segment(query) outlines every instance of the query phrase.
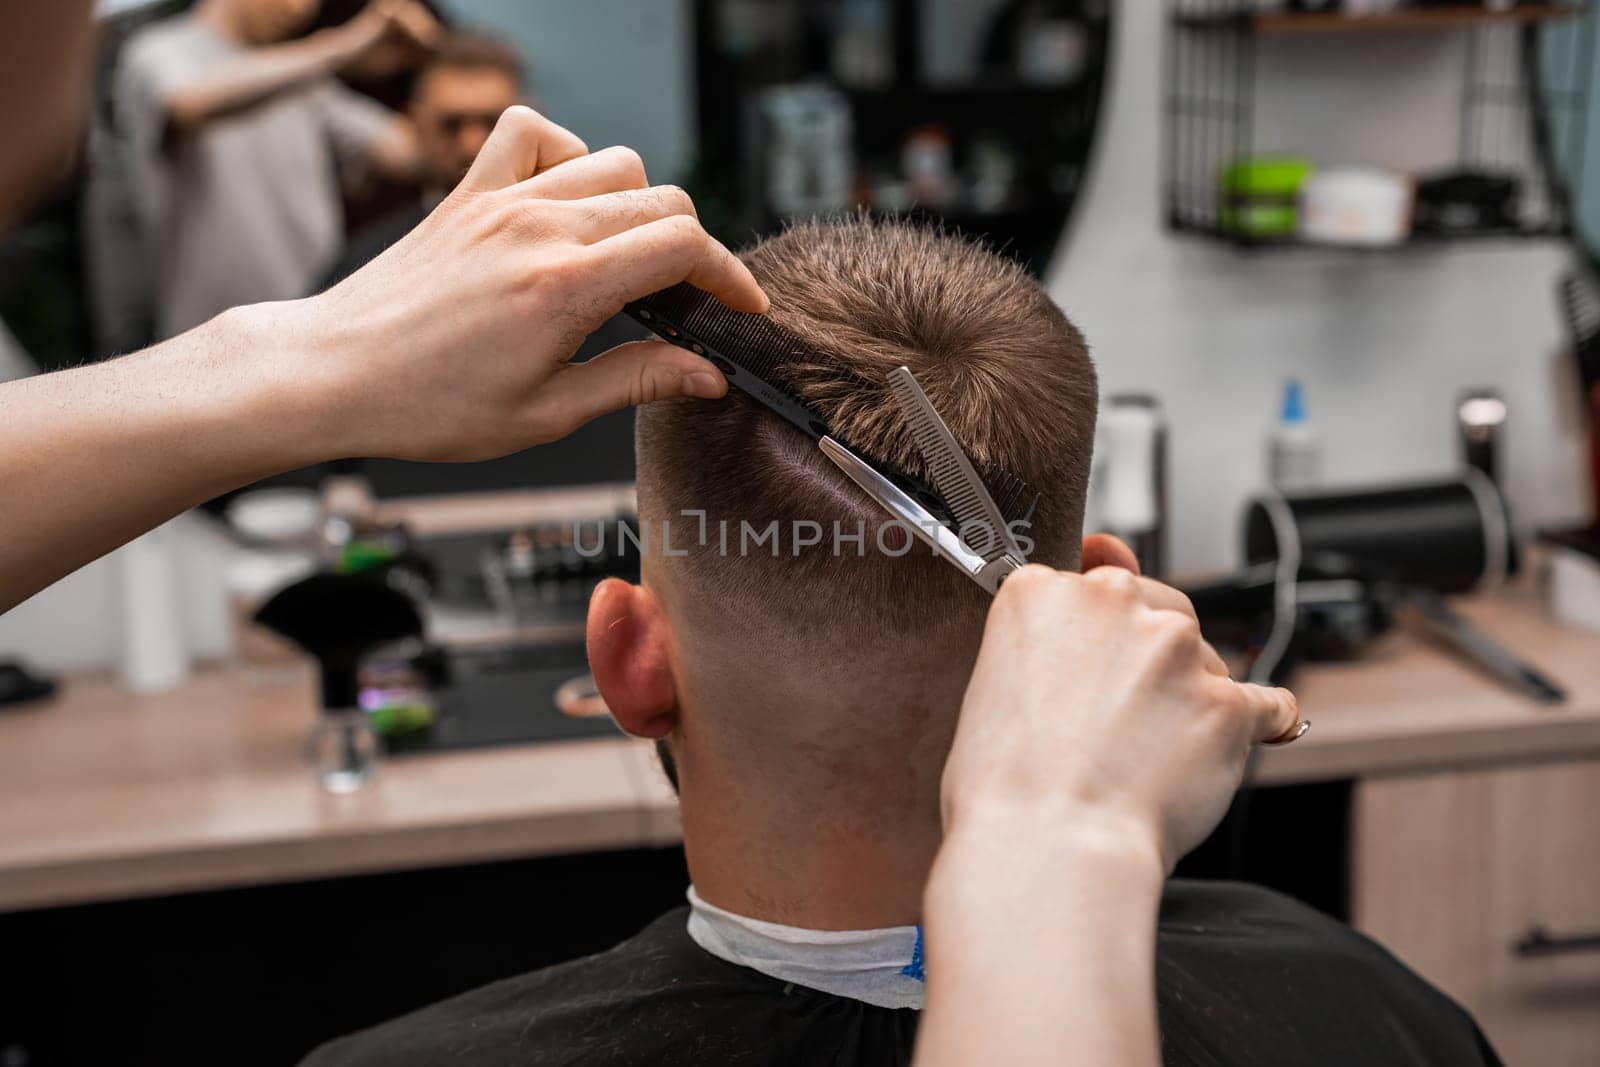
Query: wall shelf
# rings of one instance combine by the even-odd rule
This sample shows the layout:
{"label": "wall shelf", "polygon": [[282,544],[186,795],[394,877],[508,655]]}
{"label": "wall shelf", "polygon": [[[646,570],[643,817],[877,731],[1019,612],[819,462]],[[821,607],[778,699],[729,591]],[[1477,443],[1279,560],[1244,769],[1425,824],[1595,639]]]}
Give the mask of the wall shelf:
{"label": "wall shelf", "polygon": [[1232,28],[1241,24],[1258,34],[1376,33],[1465,29],[1497,24],[1528,24],[1574,17],[1582,12],[1581,4],[1537,4],[1496,11],[1480,6],[1442,7],[1366,14],[1285,12],[1279,13],[1181,12],[1174,16],[1176,21],[1189,28]]}
{"label": "wall shelf", "polygon": [[[1285,65],[1283,49],[1314,47],[1332,49],[1364,48],[1374,34],[1451,31],[1464,42],[1465,67],[1459,115],[1440,115],[1439,122],[1460,121],[1455,157],[1439,159],[1436,172],[1468,172],[1515,178],[1519,194],[1515,212],[1490,228],[1449,232],[1420,232],[1392,247],[1435,246],[1455,240],[1563,238],[1572,234],[1572,209],[1565,179],[1549,163],[1553,135],[1582,160],[1588,101],[1596,67],[1596,1],[1525,4],[1501,12],[1470,5],[1408,9],[1362,16],[1337,13],[1260,13],[1253,0],[1211,0],[1202,8],[1192,0],[1168,0],[1168,33],[1165,68],[1164,216],[1169,231],[1253,249],[1335,248],[1286,235],[1251,234],[1233,224],[1252,201],[1251,190],[1235,188],[1228,204],[1222,188],[1223,173],[1231,164],[1265,154],[1298,156],[1327,166],[1340,160],[1324,158],[1315,135],[1267,122],[1275,143],[1262,143],[1257,112],[1273,105],[1258,92],[1256,71],[1266,50],[1280,78],[1301,68]],[[1541,67],[1540,28],[1562,22],[1578,23],[1569,62]],[[1369,109],[1350,121],[1372,127],[1372,143],[1383,144],[1390,115],[1385,109]],[[1336,97],[1341,84],[1330,81],[1325,94]],[[1405,78],[1399,68],[1376,76]],[[1354,67],[1332,68],[1349,77]]]}
{"label": "wall shelf", "polygon": [[1268,237],[1259,237],[1228,230],[1219,226],[1199,226],[1180,220],[1170,220],[1168,228],[1175,232],[1224,242],[1244,249],[1282,251],[1297,249],[1376,255],[1408,248],[1427,248],[1462,242],[1466,243],[1510,239],[1559,239],[1570,235],[1567,229],[1555,226],[1517,226],[1464,230],[1450,233],[1416,232],[1393,245],[1375,245],[1339,244],[1309,240],[1295,235]]}

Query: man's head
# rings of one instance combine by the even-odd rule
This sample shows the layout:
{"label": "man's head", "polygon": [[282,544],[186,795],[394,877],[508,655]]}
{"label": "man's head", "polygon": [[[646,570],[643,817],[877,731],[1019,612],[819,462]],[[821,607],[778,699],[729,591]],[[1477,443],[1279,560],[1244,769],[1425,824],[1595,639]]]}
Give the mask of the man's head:
{"label": "man's head", "polygon": [[416,126],[418,142],[430,186],[444,190],[452,189],[465,175],[501,114],[509,107],[523,101],[523,63],[514,48],[492,37],[466,33],[455,33],[445,37],[417,74],[408,110]]}
{"label": "man's head", "polygon": [[[607,704],[630,732],[667,739],[689,817],[696,789],[714,788],[724,803],[790,803],[796,820],[838,804],[883,815],[915,808],[937,814],[937,780],[989,603],[987,594],[919,543],[903,556],[880,552],[878,533],[888,518],[802,435],[739,392],[717,401],[665,401],[637,414],[638,506],[648,534],[641,586],[605,583],[590,604],[590,663]],[[1077,567],[1097,400],[1095,375],[1082,337],[1025,271],[963,239],[907,225],[859,221],[796,227],[753,248],[744,258],[772,300],[772,318],[807,341],[819,356],[815,365],[788,369],[803,397],[839,434],[869,454],[922,474],[910,433],[885,386],[875,385],[899,364],[909,366],[969,456],[1026,480],[1041,494],[1031,530],[1035,560],[1063,568]],[[894,553],[906,539],[893,527],[882,541]],[[776,521],[779,543],[751,541]],[[705,511],[705,544],[700,543],[700,519],[684,511]]]}

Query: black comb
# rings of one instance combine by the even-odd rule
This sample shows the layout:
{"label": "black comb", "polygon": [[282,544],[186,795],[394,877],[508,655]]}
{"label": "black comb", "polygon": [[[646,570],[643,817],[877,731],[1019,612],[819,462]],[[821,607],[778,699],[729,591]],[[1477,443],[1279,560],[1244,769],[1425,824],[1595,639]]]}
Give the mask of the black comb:
{"label": "black comb", "polygon": [[706,357],[732,383],[815,440],[831,433],[827,423],[801,401],[780,377],[782,366],[815,357],[804,343],[764,315],[733,311],[692,285],[682,283],[626,305],[624,311],[663,339]]}
{"label": "black comb", "polygon": [[[943,519],[953,519],[952,510],[931,486],[834,434],[827,423],[800,399],[784,376],[784,368],[793,363],[822,361],[820,356],[803,341],[765,315],[733,311],[693,285],[682,283],[625,305],[624,312],[661,338],[705,357],[721,371],[729,382],[815,440],[830,435],[894,479]],[[974,465],[1007,521],[1030,520],[1036,495],[1023,479],[988,466]],[[863,389],[880,390],[884,386],[851,373]]]}

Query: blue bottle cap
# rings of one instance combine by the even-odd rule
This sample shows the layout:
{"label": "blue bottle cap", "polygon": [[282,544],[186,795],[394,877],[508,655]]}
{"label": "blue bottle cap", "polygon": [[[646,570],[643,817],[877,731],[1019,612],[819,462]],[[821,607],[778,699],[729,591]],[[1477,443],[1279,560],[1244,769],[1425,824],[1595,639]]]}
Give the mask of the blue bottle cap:
{"label": "blue bottle cap", "polygon": [[1280,421],[1285,424],[1299,424],[1308,421],[1303,386],[1299,379],[1290,379],[1285,384]]}

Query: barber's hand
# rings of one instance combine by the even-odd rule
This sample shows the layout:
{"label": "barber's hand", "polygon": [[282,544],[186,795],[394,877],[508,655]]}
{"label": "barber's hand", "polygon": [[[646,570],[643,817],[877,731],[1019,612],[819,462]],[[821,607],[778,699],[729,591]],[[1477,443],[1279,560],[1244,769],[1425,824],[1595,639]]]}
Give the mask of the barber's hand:
{"label": "barber's hand", "polygon": [[1165,870],[1202,841],[1222,818],[1239,784],[1250,745],[1285,735],[1297,722],[1297,703],[1288,690],[1232,682],[1218,654],[1202,638],[1189,600],[1177,590],[1118,568],[1102,566],[1079,576],[1030,565],[1010,576],[995,598],[942,783],[947,833],[973,822],[980,828],[1021,824],[1055,834],[1086,834],[1153,852]]}
{"label": "barber's hand", "polygon": [[443,33],[443,28],[429,9],[415,0],[377,0],[375,6],[386,22],[386,29],[390,37],[399,39],[424,49],[432,49],[437,45]]}
{"label": "barber's hand", "polygon": [[556,439],[605,412],[673,396],[721,397],[728,385],[708,360],[655,341],[624,345],[580,365],[568,362],[583,339],[631,300],[686,280],[740,311],[764,312],[769,302],[745,266],[701,227],[688,195],[673,186],[649,187],[637,153],[614,147],[590,155],[580,139],[524,106],[505,112],[462,184],[423,223],[367,266],[325,293],[290,306],[308,381],[330,399],[329,415],[343,415],[339,454],[451,461],[490,458]]}
{"label": "barber's hand", "polygon": [[357,40],[366,48],[375,48],[383,43],[409,42],[427,49],[437,44],[443,30],[432,12],[416,0],[371,0],[365,7],[344,25],[352,40]]}
{"label": "barber's hand", "polygon": [[355,17],[327,32],[336,35],[343,45],[336,65],[343,73],[367,79],[388,77],[417,66],[425,56],[435,48],[443,33],[443,28],[427,7],[414,0],[372,0]]}

